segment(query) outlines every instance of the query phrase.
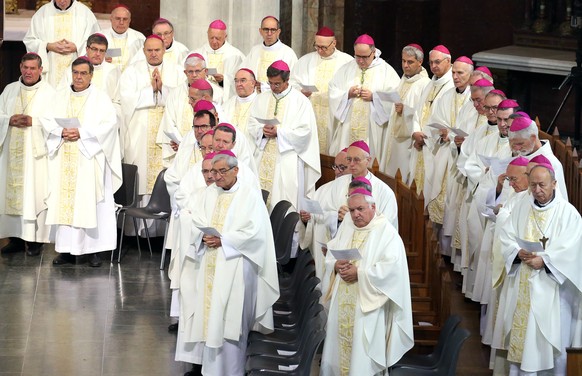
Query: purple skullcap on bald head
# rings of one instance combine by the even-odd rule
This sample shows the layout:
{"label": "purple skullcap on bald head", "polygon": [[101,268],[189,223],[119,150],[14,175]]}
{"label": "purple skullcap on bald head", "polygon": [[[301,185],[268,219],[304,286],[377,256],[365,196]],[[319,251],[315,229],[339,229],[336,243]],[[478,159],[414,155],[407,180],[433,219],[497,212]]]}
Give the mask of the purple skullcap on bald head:
{"label": "purple skullcap on bald head", "polygon": [[355,195],[361,194],[362,195],[369,196],[371,197],[372,195],[373,194],[364,188],[356,188],[350,193],[350,197],[354,196]]}
{"label": "purple skullcap on bald head", "polygon": [[191,53],[187,56],[186,60],[191,59],[189,58],[195,57],[204,61],[205,61],[205,59],[201,54],[197,53]]}
{"label": "purple skullcap on bald head", "polygon": [[502,90],[496,89],[494,89],[489,92],[490,94],[494,94],[504,97],[506,97],[506,95]]}
{"label": "purple skullcap on bald head", "polygon": [[370,35],[366,34],[362,34],[356,39],[354,44],[360,44],[375,45],[374,40]]}
{"label": "purple skullcap on bald head", "polygon": [[524,117],[530,119],[531,119],[529,115],[529,114],[525,113],[527,112],[521,111],[517,111],[519,112],[514,113],[514,115],[518,115],[520,117]]}
{"label": "purple skullcap on bald head", "polygon": [[334,37],[335,35],[333,31],[328,27],[324,26],[318,30],[316,34],[316,36],[330,37]]}
{"label": "purple skullcap on bald head", "polygon": [[202,99],[197,102],[196,103],[193,108],[194,112],[198,112],[204,110],[210,111],[214,109],[216,109],[215,108],[212,102]]}
{"label": "purple skullcap on bald head", "polygon": [[[207,160],[211,160],[218,154],[214,152],[209,152],[211,153],[206,154],[203,159],[204,161]],[[207,133],[209,132],[205,133],[205,136]]]}
{"label": "purple skullcap on bald head", "polygon": [[432,51],[436,51],[440,52],[444,54],[451,55],[449,49],[443,45],[436,45],[432,50]]}
{"label": "purple skullcap on bald head", "polygon": [[254,77],[255,77],[255,74],[251,69],[247,68],[240,68],[239,71],[245,71],[249,73]]}
{"label": "purple skullcap on bald head", "polygon": [[148,36],[147,35],[146,40],[149,39],[157,39],[161,41],[163,44],[163,40],[160,36],[153,34]]}
{"label": "purple skullcap on bald head", "polygon": [[209,26],[209,28],[214,29],[222,30],[226,30],[226,25],[222,20],[218,19],[213,21],[212,21]]}
{"label": "purple skullcap on bald head", "polygon": [[117,4],[117,5],[113,7],[112,11],[113,11],[119,8],[122,8],[127,10],[130,11],[129,7],[127,5],[123,4]]}
{"label": "purple skullcap on bald head", "polygon": [[364,183],[370,186],[371,186],[371,182],[366,178],[362,176],[360,177],[356,177],[352,179],[352,183],[354,181],[359,181]]}
{"label": "purple skullcap on bald head", "polygon": [[504,99],[506,100],[502,100],[498,105],[498,108],[508,109],[509,108],[518,108],[519,106],[519,105],[515,100],[511,99]]}
{"label": "purple skullcap on bald head", "polygon": [[539,163],[536,165],[541,166],[542,166],[552,171],[553,172],[555,172],[553,166],[551,164],[547,163]]}
{"label": "purple skullcap on bald head", "polygon": [[220,123],[216,126],[219,127],[225,127],[231,129],[236,135],[236,128],[232,125],[228,123],[224,122],[225,123]]}
{"label": "purple skullcap on bald head", "polygon": [[476,67],[475,71],[479,71],[486,74],[491,77],[492,77],[492,74],[490,70],[485,66],[481,66],[477,68]]}
{"label": "purple skullcap on bald head", "polygon": [[510,127],[510,132],[516,132],[527,128],[534,122],[528,117],[519,117],[514,119]]}
{"label": "purple skullcap on bald head", "polygon": [[456,62],[460,62],[465,63],[470,65],[474,65],[473,61],[469,58],[466,56],[460,56],[454,61]]}
{"label": "purple skullcap on bald head", "polygon": [[542,156],[541,154],[534,157],[530,160],[530,162],[538,164],[543,164],[543,163],[552,165],[549,159],[543,155]]}
{"label": "purple skullcap on bald head", "polygon": [[366,142],[365,142],[362,140],[357,140],[359,141],[354,141],[351,145],[350,143],[350,147],[356,147],[364,151],[369,154],[370,153],[370,149]]}
{"label": "purple skullcap on bald head", "polygon": [[492,87],[493,85],[493,83],[492,83],[488,80],[482,78],[478,80],[471,86],[480,87]]}
{"label": "purple skullcap on bald head", "polygon": [[274,68],[281,71],[290,71],[290,69],[287,63],[282,60],[278,60],[274,62],[273,62],[270,67]]}
{"label": "purple skullcap on bald head", "polygon": [[343,152],[347,153],[348,148],[345,148],[340,151],[341,152]]}
{"label": "purple skullcap on bald head", "polygon": [[530,161],[526,158],[522,156],[519,156],[511,161],[509,164],[509,165],[526,167]]}
{"label": "purple skullcap on bald head", "polygon": [[215,154],[220,155],[226,155],[236,158],[236,155],[230,150],[225,150],[227,149],[220,151]]}
{"label": "purple skullcap on bald head", "polygon": [[262,19],[261,24],[266,20],[270,18],[271,19],[275,20],[278,24],[279,22],[279,21],[276,17],[269,15],[267,16],[266,16]]}
{"label": "purple skullcap on bald head", "polygon": [[422,48],[419,44],[413,43],[409,44],[405,47],[411,47],[415,48],[419,50],[423,53],[424,53],[423,49]]}
{"label": "purple skullcap on bald head", "polygon": [[209,135],[212,136],[213,136],[215,132],[214,133],[214,129],[213,131],[212,129],[208,131],[203,134],[201,138],[205,138],[204,137]]}
{"label": "purple skullcap on bald head", "polygon": [[211,86],[209,82],[204,79],[195,79],[190,85],[190,87],[195,89],[202,90],[210,90],[211,88]]}

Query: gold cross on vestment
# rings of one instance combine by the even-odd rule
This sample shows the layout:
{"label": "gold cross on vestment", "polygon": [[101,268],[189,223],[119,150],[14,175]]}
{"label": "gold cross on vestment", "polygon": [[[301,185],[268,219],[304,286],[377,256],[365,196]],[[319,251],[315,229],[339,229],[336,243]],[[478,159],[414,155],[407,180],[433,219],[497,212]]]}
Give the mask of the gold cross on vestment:
{"label": "gold cross on vestment", "polygon": [[546,248],[546,242],[550,239],[546,237],[545,238],[545,234],[543,237],[538,240],[541,242],[542,242],[543,249],[545,250]]}

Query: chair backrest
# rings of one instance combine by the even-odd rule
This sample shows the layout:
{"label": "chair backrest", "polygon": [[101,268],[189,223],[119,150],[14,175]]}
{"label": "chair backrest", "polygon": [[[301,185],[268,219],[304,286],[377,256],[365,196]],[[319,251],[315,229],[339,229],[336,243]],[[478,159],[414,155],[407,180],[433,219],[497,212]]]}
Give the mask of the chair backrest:
{"label": "chair backrest", "polygon": [[274,239],[276,239],[280,227],[284,219],[287,212],[292,205],[289,201],[283,200],[277,203],[273,209],[271,213],[270,218]]}
{"label": "chair backrest", "polygon": [[438,342],[434,350],[433,354],[436,359],[441,359],[443,352],[447,345],[448,341],[452,339],[452,336],[461,321],[461,317],[457,315],[452,315],[447,318],[445,323],[442,327],[439,335]]}
{"label": "chair backrest", "polygon": [[292,250],[294,231],[297,224],[300,219],[300,215],[296,212],[292,212],[287,214],[282,223],[275,238],[275,248],[276,252],[277,262],[282,265],[286,265],[289,261]]}
{"label": "chair backrest", "polygon": [[171,212],[171,208],[170,197],[164,180],[164,176],[166,169],[163,169],[158,175],[154,184],[150,200],[144,209],[151,213],[157,213],[164,212],[169,214]]}
{"label": "chair backrest", "polygon": [[137,200],[137,166],[130,164],[122,163],[122,184],[118,190],[114,194],[114,201],[115,203],[124,207],[131,207],[135,205]]}
{"label": "chair backrest", "polygon": [[456,374],[457,363],[460,351],[464,342],[470,337],[470,332],[466,329],[459,327],[457,327],[454,331],[449,341],[447,341],[447,346],[443,350],[443,355],[442,361],[437,367],[437,371],[438,375],[443,376],[455,376]]}

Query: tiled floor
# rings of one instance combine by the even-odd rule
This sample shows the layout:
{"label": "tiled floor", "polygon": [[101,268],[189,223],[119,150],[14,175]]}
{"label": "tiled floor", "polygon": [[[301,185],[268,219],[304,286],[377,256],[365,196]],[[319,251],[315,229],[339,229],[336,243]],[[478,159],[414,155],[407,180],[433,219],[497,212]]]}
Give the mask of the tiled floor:
{"label": "tiled floor", "polygon": [[[86,376],[116,375],[131,376],[181,375],[191,369],[188,365],[174,361],[175,336],[166,331],[171,321],[168,315],[170,300],[168,273],[159,270],[160,252],[155,252],[151,258],[144,241],[140,258],[134,239],[126,238],[130,249],[119,264],[109,265],[109,253],[102,253],[103,265],[99,268],[91,268],[86,264],[52,266],[52,259],[57,255],[52,245],[46,246],[40,257],[27,257],[24,252],[0,257],[0,376],[30,376],[34,375],[63,376],[77,375]],[[458,290],[453,293],[451,312],[460,314],[463,318],[462,325],[475,334],[466,342],[459,360],[458,375],[491,375],[487,369],[488,349],[480,345],[478,334],[478,305],[465,300]],[[161,242],[155,240],[151,247],[160,250]],[[6,243],[0,240],[0,247]]]}

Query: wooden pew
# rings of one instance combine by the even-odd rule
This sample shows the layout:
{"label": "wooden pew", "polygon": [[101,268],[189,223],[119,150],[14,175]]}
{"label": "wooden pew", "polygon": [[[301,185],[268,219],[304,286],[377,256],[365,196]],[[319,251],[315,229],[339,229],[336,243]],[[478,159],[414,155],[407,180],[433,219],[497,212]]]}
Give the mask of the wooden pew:
{"label": "wooden pew", "polygon": [[582,375],[582,348],[567,348],[567,375]]}

